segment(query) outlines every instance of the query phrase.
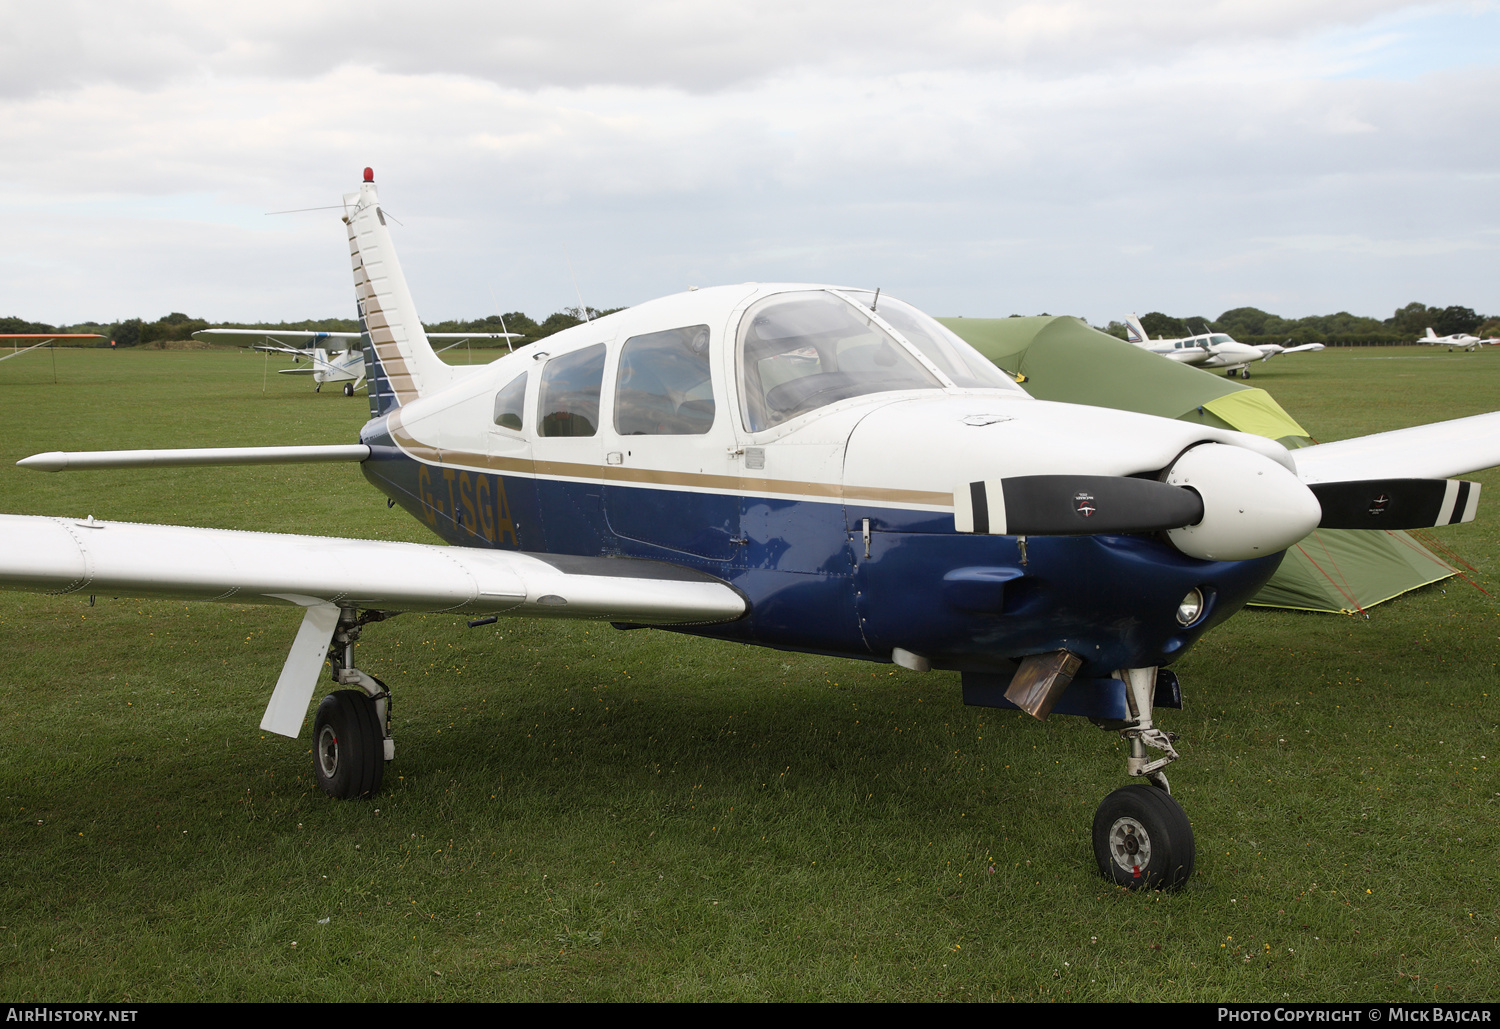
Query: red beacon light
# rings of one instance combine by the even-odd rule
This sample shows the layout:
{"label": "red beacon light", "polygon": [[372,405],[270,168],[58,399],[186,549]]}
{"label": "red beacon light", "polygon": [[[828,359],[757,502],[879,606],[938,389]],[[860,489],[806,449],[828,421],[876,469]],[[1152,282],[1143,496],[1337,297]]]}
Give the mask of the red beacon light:
{"label": "red beacon light", "polygon": [[364,170],[363,180],[368,183],[373,183],[374,177],[373,169],[367,166]]}

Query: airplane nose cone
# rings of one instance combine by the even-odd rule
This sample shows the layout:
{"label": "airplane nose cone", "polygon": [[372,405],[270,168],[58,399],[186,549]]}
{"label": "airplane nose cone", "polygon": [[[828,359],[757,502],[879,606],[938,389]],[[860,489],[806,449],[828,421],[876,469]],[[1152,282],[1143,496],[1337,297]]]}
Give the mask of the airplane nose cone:
{"label": "airplane nose cone", "polygon": [[1168,531],[1168,538],[1183,554],[1207,560],[1248,560],[1281,552],[1309,534],[1321,520],[1321,507],[1315,496],[1296,476],[1269,458],[1244,448],[1222,444],[1204,444],[1188,450],[1171,466],[1166,482],[1196,491],[1204,503],[1204,517],[1196,524]]}

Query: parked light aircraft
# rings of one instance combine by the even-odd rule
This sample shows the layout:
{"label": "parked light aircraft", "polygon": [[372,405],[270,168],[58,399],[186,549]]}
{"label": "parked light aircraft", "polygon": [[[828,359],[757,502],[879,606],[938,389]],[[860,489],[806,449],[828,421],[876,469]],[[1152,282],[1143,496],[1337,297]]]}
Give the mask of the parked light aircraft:
{"label": "parked light aircraft", "polygon": [[1323,343],[1312,343],[1295,346],[1284,346],[1276,344],[1242,344],[1226,333],[1210,332],[1179,339],[1149,339],[1137,316],[1133,314],[1126,318],[1127,341],[1170,359],[1207,369],[1222,369],[1228,377],[1238,372],[1242,379],[1250,378],[1249,364],[1286,353],[1315,352],[1326,349]]}
{"label": "parked light aircraft", "polygon": [[1456,333],[1445,336],[1437,336],[1432,327],[1427,327],[1425,336],[1417,338],[1416,342],[1420,344],[1447,346],[1450,351],[1460,347],[1466,351],[1474,351],[1480,344],[1497,342],[1495,340],[1483,339],[1466,333]]}
{"label": "parked light aircraft", "polygon": [[1473,518],[1479,487],[1443,477],[1500,463],[1500,412],[1290,451],[1261,437],[1137,413],[1038,401],[933,319],[888,295],[825,285],[745,283],[666,296],[566,330],[472,371],[443,364],[422,331],[368,170],[345,215],[368,364],[370,416],[355,445],[38,454],[19,463],[40,470],[317,461],[357,463],[368,480],[452,545],[444,546],[122,523],[87,518],[0,516],[0,584],[22,590],[298,605],[306,611],[261,723],[268,732],[298,735],[326,659],[342,686],[319,704],[313,724],[315,778],[334,797],[373,795],[393,754],[385,684],[355,666],[354,645],[364,628],[401,610],[594,619],[779,648],[959,672],[967,704],[1086,716],[1128,740],[1127,772],[1145,780],[1109,793],[1094,814],[1093,848],[1101,873],[1124,886],[1177,886],[1193,869],[1194,837],[1162,770],[1179,756],[1153,711],[1182,704],[1172,664],[1259,590],[1289,547],[1318,525],[1377,529],[1439,525]]}
{"label": "parked light aircraft", "polygon": [[[297,330],[259,330],[248,328],[203,329],[192,334],[194,338],[210,342],[242,343],[248,340],[263,340],[254,349],[291,356],[297,363],[306,358],[309,366],[278,370],[280,374],[304,374],[313,376],[317,393],[324,383],[343,382],[343,395],[352,397],[365,382],[365,359],[361,344],[362,334],[353,332]],[[428,333],[428,340],[454,340],[447,349],[471,340],[514,340],[524,338],[520,333]],[[322,345],[330,341],[343,345],[338,349],[330,349]],[[309,344],[300,347],[291,343]]]}

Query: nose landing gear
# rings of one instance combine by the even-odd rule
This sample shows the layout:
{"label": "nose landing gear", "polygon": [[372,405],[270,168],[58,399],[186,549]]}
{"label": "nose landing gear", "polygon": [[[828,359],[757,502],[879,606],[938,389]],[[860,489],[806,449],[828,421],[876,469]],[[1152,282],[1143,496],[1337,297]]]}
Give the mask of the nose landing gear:
{"label": "nose landing gear", "polygon": [[[1127,785],[1109,794],[1097,808],[1092,827],[1093,850],[1100,873],[1114,883],[1131,888],[1170,890],[1182,886],[1192,874],[1195,858],[1194,836],[1184,810],[1171,795],[1163,767],[1178,758],[1173,736],[1153,727],[1152,714],[1157,668],[1119,670],[1116,675],[1126,683],[1130,720],[1101,726],[1119,730],[1131,745],[1127,765],[1130,775],[1146,777],[1150,782]],[[1153,761],[1147,755],[1148,746],[1165,752]]]}

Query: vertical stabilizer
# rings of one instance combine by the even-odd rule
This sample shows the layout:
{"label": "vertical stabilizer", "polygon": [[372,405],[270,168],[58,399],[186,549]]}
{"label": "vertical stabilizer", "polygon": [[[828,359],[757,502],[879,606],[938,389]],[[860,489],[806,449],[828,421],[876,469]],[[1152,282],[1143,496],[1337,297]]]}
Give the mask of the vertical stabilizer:
{"label": "vertical stabilizer", "polygon": [[454,370],[437,356],[428,342],[397,259],[376,192],[372,170],[367,168],[360,192],[345,195],[346,214],[357,303],[364,340],[372,417],[447,386],[454,379]]}
{"label": "vertical stabilizer", "polygon": [[1147,343],[1146,333],[1135,313],[1125,319],[1127,330],[1127,341],[1142,347]]}

